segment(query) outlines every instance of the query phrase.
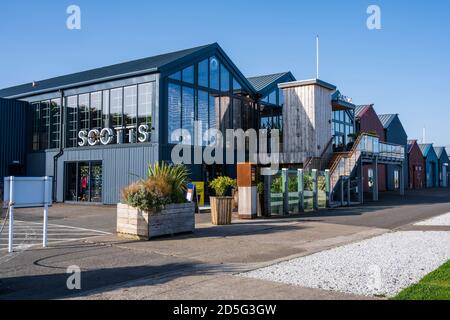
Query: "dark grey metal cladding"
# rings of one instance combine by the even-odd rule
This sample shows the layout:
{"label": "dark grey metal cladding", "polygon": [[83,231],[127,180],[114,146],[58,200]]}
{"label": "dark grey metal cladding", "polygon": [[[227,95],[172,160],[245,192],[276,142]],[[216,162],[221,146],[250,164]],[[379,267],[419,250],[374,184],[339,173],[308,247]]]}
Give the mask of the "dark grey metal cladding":
{"label": "dark grey metal cladding", "polygon": [[[120,199],[120,190],[125,186],[147,176],[147,171],[148,165],[153,164],[158,161],[158,145],[153,143],[147,143],[143,144],[123,145],[116,145],[105,147],[97,147],[73,149],[69,149],[65,151],[63,156],[58,160],[58,177],[60,177],[57,183],[57,202],[64,202],[65,186],[65,182],[63,178],[65,174],[65,164],[70,162],[97,161],[102,161],[102,187],[103,191],[102,195],[104,204],[116,204]],[[32,153],[28,155],[28,161],[33,161],[36,163],[28,170],[38,175],[53,175],[53,158],[57,151],[50,150],[45,152]]]}
{"label": "dark grey metal cladding", "polygon": [[26,165],[26,154],[29,150],[30,134],[29,118],[27,113],[28,103],[18,101],[14,100],[0,99],[0,178],[1,180],[0,185],[3,184],[3,177],[8,174],[8,166],[12,164],[15,161],[19,161],[21,165]]}

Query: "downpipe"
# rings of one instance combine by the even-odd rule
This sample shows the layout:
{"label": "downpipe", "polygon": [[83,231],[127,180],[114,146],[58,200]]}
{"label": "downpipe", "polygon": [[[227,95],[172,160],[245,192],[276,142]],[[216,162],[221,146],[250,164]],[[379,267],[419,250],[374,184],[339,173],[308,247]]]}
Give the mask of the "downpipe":
{"label": "downpipe", "polygon": [[57,194],[58,172],[58,161],[64,154],[63,142],[64,132],[63,122],[64,116],[64,93],[61,89],[60,92],[60,127],[59,148],[59,152],[54,156],[53,161],[54,159],[53,170],[53,193],[52,197],[54,202],[57,202]]}

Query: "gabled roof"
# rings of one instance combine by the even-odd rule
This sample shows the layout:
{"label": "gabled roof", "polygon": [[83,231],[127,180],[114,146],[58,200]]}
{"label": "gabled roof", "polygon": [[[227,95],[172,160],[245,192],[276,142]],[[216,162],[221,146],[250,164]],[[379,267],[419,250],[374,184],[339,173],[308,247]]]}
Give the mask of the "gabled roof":
{"label": "gabled roof", "polygon": [[430,151],[434,152],[433,148],[433,144],[419,144],[419,148],[420,148],[424,157],[427,157]]}
{"label": "gabled roof", "polygon": [[446,151],[445,147],[434,147],[435,152],[438,158],[441,158],[444,152],[446,153]]}
{"label": "gabled roof", "polygon": [[358,119],[359,118],[366,112],[371,108],[373,108],[373,104],[369,104],[371,105],[360,105],[356,106],[355,111],[355,115]]}
{"label": "gabled roof", "polygon": [[50,90],[69,85],[72,85],[89,81],[106,79],[113,76],[131,74],[140,71],[146,71],[149,73],[156,72],[162,67],[177,60],[202,50],[215,44],[213,44],[202,46],[141,59],[140,59],[108,66],[71,74],[53,78],[36,82],[36,86],[33,87],[33,83],[29,83],[0,90],[0,97],[10,97],[25,94],[31,94],[46,90]]}
{"label": "gabled roof", "polygon": [[0,97],[9,98],[16,98],[50,92],[99,82],[152,73],[165,73],[181,65],[191,59],[195,59],[204,55],[213,54],[218,51],[221,57],[227,62],[248,89],[253,93],[255,92],[252,86],[233,63],[226,55],[217,43],[206,45],[183,50],[154,56],[85,71],[53,78],[36,82],[34,87],[33,83],[29,83],[0,90]]}
{"label": "gabled roof", "polygon": [[397,114],[380,114],[378,116],[384,128],[387,129],[395,118],[399,115]]}
{"label": "gabled roof", "polygon": [[277,84],[280,80],[284,78],[288,81],[294,81],[296,80],[294,76],[293,76],[291,72],[283,72],[281,73],[258,76],[246,78],[258,93],[262,93],[268,89],[268,88]]}
{"label": "gabled roof", "polygon": [[417,144],[417,140],[408,140],[407,143],[408,149],[408,153],[412,153],[411,152],[415,144]]}

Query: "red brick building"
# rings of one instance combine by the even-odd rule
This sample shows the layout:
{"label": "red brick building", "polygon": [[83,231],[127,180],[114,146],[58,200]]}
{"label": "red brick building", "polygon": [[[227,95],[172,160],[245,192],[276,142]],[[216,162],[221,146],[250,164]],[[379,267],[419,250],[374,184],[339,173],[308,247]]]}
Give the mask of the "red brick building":
{"label": "red brick building", "polygon": [[[361,133],[371,133],[377,136],[381,142],[385,142],[385,132],[384,127],[380,120],[372,104],[372,105],[365,105],[357,106],[355,111],[356,121],[356,132]],[[374,175],[372,165],[364,165],[363,168],[364,188],[364,192],[370,192],[372,184],[372,179]],[[378,165],[378,188],[380,192],[386,191],[386,165]]]}

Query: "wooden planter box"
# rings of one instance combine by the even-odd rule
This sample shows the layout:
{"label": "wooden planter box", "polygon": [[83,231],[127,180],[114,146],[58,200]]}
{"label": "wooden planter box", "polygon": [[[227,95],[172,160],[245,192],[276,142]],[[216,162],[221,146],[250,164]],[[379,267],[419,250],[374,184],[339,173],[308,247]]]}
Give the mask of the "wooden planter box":
{"label": "wooden planter box", "polygon": [[231,224],[232,220],[233,202],[233,197],[210,197],[211,205],[211,212],[212,224],[217,225],[227,225]]}
{"label": "wooden planter box", "polygon": [[146,240],[156,237],[167,235],[173,235],[181,233],[193,232],[195,229],[195,203],[177,204],[172,204],[167,206],[160,212],[156,214],[150,214],[124,204],[117,204],[117,234],[120,236],[133,239]]}

